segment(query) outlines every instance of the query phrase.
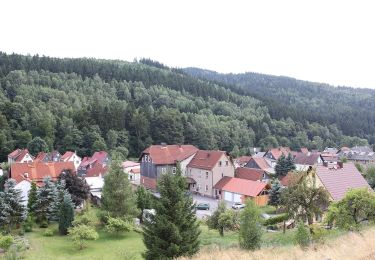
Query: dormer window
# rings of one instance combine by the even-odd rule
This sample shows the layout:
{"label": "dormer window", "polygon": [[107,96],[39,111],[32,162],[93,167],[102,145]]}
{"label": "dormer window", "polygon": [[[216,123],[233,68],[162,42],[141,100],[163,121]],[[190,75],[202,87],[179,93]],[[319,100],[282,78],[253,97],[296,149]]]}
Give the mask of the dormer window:
{"label": "dormer window", "polygon": [[219,161],[219,165],[221,168],[222,164],[222,161]]}
{"label": "dormer window", "polygon": [[29,176],[27,172],[25,172],[24,175],[25,178],[29,178]]}
{"label": "dormer window", "polygon": [[230,165],[229,164],[228,160],[227,162],[226,160],[226,166]]}

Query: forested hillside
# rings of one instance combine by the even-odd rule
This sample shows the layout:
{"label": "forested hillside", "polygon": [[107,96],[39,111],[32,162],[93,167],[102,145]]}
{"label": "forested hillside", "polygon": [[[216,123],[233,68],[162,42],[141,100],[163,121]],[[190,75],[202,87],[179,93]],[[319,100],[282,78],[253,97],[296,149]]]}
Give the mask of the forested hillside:
{"label": "forested hillside", "polygon": [[199,78],[228,85],[235,89],[237,93],[241,93],[245,95],[251,95],[263,101],[269,110],[271,116],[276,119],[291,117],[294,121],[302,122],[306,120],[310,122],[316,122],[322,125],[336,124],[339,129],[346,135],[357,136],[365,138],[372,143],[375,143],[375,90],[344,87],[333,87],[329,85],[298,80],[291,78],[279,76],[274,76],[255,73],[231,74],[222,74],[212,71],[193,68],[188,68],[183,71],[198,78]]}
{"label": "forested hillside", "polygon": [[[213,83],[190,76],[178,69],[171,69],[159,63],[148,60],[130,62],[89,59],[63,59],[0,53],[0,161],[5,160],[8,153],[18,147],[26,147],[31,143],[46,143],[45,149],[57,149],[61,152],[68,150],[75,150],[81,155],[90,155],[93,151],[105,149],[116,155],[124,157],[128,155],[137,157],[142,150],[150,144],[163,142],[172,143],[191,143],[203,149],[218,149],[231,151],[236,155],[247,152],[248,146],[259,145],[265,147],[283,145],[288,145],[295,149],[302,146],[321,149],[325,146],[364,144],[366,140],[342,135],[340,120],[315,123],[307,117],[294,117],[292,113],[286,111],[284,116],[274,114],[272,105],[259,98],[263,92],[259,92],[256,99],[241,87]],[[364,137],[371,136],[364,127],[359,135]]]}

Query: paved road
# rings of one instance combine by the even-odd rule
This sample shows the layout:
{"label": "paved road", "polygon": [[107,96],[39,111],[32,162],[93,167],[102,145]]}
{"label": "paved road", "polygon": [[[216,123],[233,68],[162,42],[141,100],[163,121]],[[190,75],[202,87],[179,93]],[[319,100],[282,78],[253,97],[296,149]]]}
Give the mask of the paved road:
{"label": "paved road", "polygon": [[[212,215],[212,213],[216,210],[218,206],[219,200],[210,197],[206,197],[199,195],[194,194],[192,195],[194,203],[198,204],[201,203],[209,203],[210,205],[210,209],[208,210],[197,210],[196,213],[198,219],[202,219]],[[232,207],[231,206],[231,203],[227,202],[226,201],[227,207],[228,208]]]}

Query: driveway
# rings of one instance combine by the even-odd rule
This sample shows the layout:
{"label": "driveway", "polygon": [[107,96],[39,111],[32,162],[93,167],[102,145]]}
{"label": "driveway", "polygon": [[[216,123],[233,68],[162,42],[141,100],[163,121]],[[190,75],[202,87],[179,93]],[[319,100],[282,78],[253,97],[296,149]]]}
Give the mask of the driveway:
{"label": "driveway", "polygon": [[[208,210],[197,210],[196,213],[198,219],[202,219],[212,215],[213,212],[217,210],[218,204],[221,201],[210,197],[200,196],[202,195],[193,194],[192,196],[194,203],[198,204],[201,203],[207,203],[210,205],[210,209]],[[232,204],[229,202],[225,201],[226,203],[227,208],[231,208]]]}

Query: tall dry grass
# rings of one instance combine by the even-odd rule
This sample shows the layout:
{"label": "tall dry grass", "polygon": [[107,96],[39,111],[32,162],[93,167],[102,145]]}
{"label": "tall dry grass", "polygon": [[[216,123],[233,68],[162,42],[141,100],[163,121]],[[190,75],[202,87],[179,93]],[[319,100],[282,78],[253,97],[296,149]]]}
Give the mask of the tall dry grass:
{"label": "tall dry grass", "polygon": [[322,260],[353,260],[351,259],[366,260],[375,259],[375,227],[359,233],[350,233],[333,240],[328,241],[322,244],[311,246],[308,250],[303,250],[298,246],[276,247],[264,248],[260,250],[253,252],[246,251],[235,248],[231,249],[204,249],[192,259],[211,260],[233,260],[251,259],[258,260],[279,260],[295,260],[299,259],[308,260],[313,260],[317,259]]}

